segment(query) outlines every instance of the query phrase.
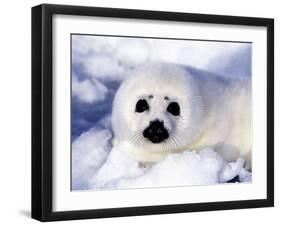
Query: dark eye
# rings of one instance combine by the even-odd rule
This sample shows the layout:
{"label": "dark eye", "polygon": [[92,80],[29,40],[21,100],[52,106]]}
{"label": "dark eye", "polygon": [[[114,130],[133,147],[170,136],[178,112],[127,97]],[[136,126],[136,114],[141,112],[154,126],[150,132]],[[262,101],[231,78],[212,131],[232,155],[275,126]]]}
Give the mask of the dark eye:
{"label": "dark eye", "polygon": [[168,105],[167,110],[168,112],[175,116],[181,115],[180,114],[180,107],[178,103],[176,102],[172,102]]}
{"label": "dark eye", "polygon": [[139,113],[141,113],[147,110],[149,110],[149,106],[146,100],[145,99],[141,99],[140,101],[139,99],[136,105],[135,111]]}

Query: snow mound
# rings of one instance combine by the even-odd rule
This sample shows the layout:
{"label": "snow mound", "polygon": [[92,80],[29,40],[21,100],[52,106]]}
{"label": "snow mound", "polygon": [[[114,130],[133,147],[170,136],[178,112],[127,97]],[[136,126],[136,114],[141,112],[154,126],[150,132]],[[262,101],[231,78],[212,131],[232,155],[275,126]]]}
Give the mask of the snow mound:
{"label": "snow mound", "polygon": [[[149,165],[140,163],[135,160],[125,152],[128,144],[123,142],[112,148],[105,160],[104,152],[103,154],[102,163],[96,164],[102,159],[99,157],[94,158],[93,152],[91,155],[91,164],[100,167],[94,167],[86,172],[88,176],[88,182],[87,189],[117,189],[138,188],[159,187],[180,186],[203,185],[208,185],[228,182],[238,177],[240,182],[251,182],[251,173],[243,168],[244,160],[239,158],[236,162],[227,162],[216,152],[211,148],[205,148],[200,150],[194,151],[187,150],[183,152],[170,154],[161,162]],[[103,145],[109,146],[106,141],[110,137],[105,133],[101,138],[102,132],[99,132],[93,136],[99,136],[96,140],[102,141]],[[97,155],[101,154],[95,151],[96,147],[92,149]],[[83,175],[85,176],[85,171]]]}
{"label": "snow mound", "polygon": [[90,131],[85,132],[78,138],[72,143],[72,190],[78,190],[87,189],[88,185],[89,178],[93,173],[99,169],[106,160],[109,154],[111,148],[110,144],[110,140],[112,136],[111,130],[102,129],[104,130],[92,129],[88,130]]}

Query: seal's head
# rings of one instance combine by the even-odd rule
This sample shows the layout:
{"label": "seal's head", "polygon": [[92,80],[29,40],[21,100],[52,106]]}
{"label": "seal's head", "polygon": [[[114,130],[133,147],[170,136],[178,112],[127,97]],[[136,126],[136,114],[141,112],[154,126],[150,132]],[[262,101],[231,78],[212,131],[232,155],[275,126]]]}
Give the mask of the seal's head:
{"label": "seal's head", "polygon": [[180,150],[188,145],[196,134],[202,115],[202,102],[198,87],[192,77],[184,67],[178,65],[168,64],[155,64],[142,66],[134,70],[130,76],[121,85],[116,94],[113,105],[112,118],[112,125],[116,141],[125,141],[129,142],[139,149],[148,152],[169,152]]}

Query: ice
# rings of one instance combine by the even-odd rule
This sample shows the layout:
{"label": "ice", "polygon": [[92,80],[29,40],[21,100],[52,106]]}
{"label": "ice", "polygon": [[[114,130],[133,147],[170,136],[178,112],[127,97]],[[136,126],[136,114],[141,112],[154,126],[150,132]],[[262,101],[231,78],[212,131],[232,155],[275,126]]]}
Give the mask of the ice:
{"label": "ice", "polygon": [[89,177],[97,171],[101,166],[107,158],[111,148],[110,139],[111,141],[112,134],[110,130],[103,129],[105,130],[90,129],[89,131],[85,132],[81,135],[73,142],[72,147],[72,189],[75,190],[88,189]]}
{"label": "ice", "polygon": [[175,63],[198,68],[219,74],[241,76],[249,76],[251,73],[250,67],[251,57],[251,44],[247,43],[216,42],[177,40],[130,38],[122,37],[117,38],[113,37],[93,36],[73,35],[72,39],[73,47],[73,62],[81,64],[84,68],[89,76],[93,77],[115,79],[124,79],[131,68],[144,63],[154,63],[158,62]]}
{"label": "ice", "polygon": [[108,90],[106,86],[101,83],[98,79],[84,79],[83,81],[79,81],[75,75],[73,75],[72,78],[72,95],[77,98],[82,102],[88,103],[92,103],[104,100],[108,92]]}
{"label": "ice", "polygon": [[[117,146],[112,149],[106,161],[103,165],[97,172],[90,180],[89,187],[98,188],[103,188],[108,187],[107,183],[112,183],[113,181],[117,182],[119,180],[131,178],[136,178],[141,175],[143,174],[144,170],[139,164],[139,163],[127,155],[123,150],[127,148],[128,148],[126,143],[124,142]],[[112,185],[109,186],[112,187]]]}
{"label": "ice", "polygon": [[129,147],[128,143],[122,142],[111,149],[111,132],[106,129],[99,131],[92,129],[79,137],[73,144],[73,162],[75,167],[73,169],[73,181],[77,181],[73,185],[73,190],[86,189],[110,189],[139,188],[160,187],[181,186],[204,185],[209,185],[213,184],[224,183],[238,176],[241,182],[251,182],[251,173],[243,168],[244,160],[238,158],[236,162],[227,162],[216,152],[211,148],[205,148],[198,150],[188,150],[178,153],[169,154],[163,161],[153,164],[142,164],[133,159],[126,151]]}
{"label": "ice", "polygon": [[221,172],[220,177],[220,181],[226,181],[230,180],[236,176],[239,175],[242,169],[244,164],[244,160],[240,158],[235,162],[232,162],[225,165]]}

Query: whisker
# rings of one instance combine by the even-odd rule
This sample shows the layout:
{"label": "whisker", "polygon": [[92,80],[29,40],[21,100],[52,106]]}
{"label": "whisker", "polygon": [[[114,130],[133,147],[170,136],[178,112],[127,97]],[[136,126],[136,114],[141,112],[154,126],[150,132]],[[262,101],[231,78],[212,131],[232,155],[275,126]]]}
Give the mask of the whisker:
{"label": "whisker", "polygon": [[134,148],[136,148],[140,143],[142,138],[141,135],[141,130],[137,130],[135,134],[130,137],[130,139],[132,143]]}
{"label": "whisker", "polygon": [[170,152],[174,152],[173,151],[175,147],[174,148],[174,143],[172,139],[172,136],[169,143],[170,147]]}
{"label": "whisker", "polygon": [[170,142],[164,142],[164,152],[169,152],[170,146]]}
{"label": "whisker", "polygon": [[178,142],[176,138],[173,136],[171,136],[171,140],[173,144],[174,149],[172,150],[175,151],[176,151],[178,146]]}

